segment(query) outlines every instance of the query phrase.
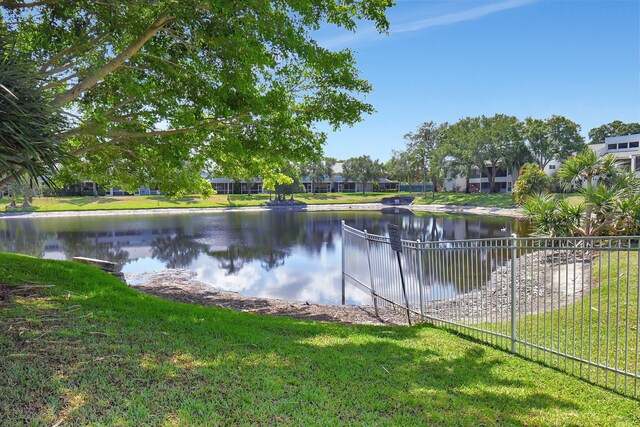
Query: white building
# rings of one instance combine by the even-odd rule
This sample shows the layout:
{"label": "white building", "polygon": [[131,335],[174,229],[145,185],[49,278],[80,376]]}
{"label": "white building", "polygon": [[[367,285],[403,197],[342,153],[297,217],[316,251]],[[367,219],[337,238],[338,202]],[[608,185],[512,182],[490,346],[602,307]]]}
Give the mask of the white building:
{"label": "white building", "polygon": [[633,134],[629,135],[610,137],[605,138],[605,142],[600,144],[593,144],[588,146],[599,156],[610,154],[614,155],[622,165],[631,171],[635,171],[637,177],[640,177],[640,134]]}
{"label": "white building", "polygon": [[[496,192],[503,193],[511,193],[513,184],[517,178],[517,173],[515,178],[511,168],[502,168],[498,167],[495,178],[495,184]],[[489,192],[489,177],[485,171],[478,168],[474,167],[469,178],[469,183],[470,191],[475,192]],[[456,191],[465,192],[467,179],[461,175],[454,176],[448,173],[443,186],[446,191]]]}

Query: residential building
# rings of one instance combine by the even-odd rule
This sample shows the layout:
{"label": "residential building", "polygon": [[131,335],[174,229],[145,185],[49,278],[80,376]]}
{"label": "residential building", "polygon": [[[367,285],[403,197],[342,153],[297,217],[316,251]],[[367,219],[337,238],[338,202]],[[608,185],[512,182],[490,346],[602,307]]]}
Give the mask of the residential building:
{"label": "residential building", "polygon": [[[301,183],[308,193],[314,192],[316,193],[370,192],[376,191],[387,192],[398,192],[400,189],[400,183],[386,178],[379,178],[375,184],[371,182],[364,184],[364,190],[362,184],[347,180],[343,176],[342,162],[337,162],[333,168],[333,175],[330,177],[324,177],[322,180],[314,182],[308,177],[303,177]],[[208,178],[214,189],[220,194],[248,194],[267,193],[268,191],[263,188],[261,179],[257,178],[249,182],[245,180],[233,181],[229,178],[221,177]]]}
{"label": "residential building", "polygon": [[[502,193],[511,193],[514,182],[517,178],[517,171],[515,177],[511,168],[502,168],[498,166],[496,171],[495,184],[496,191]],[[468,181],[471,192],[489,192],[490,179],[486,171],[478,168],[474,166]],[[447,191],[466,191],[467,179],[462,175],[453,176],[449,172],[445,179],[443,187]]]}
{"label": "residential building", "polygon": [[597,154],[601,156],[603,155],[610,154],[614,155],[622,166],[631,171],[635,171],[637,177],[640,177],[640,134],[633,134],[629,135],[610,137],[605,138],[605,142],[600,144],[592,144],[588,146]]}

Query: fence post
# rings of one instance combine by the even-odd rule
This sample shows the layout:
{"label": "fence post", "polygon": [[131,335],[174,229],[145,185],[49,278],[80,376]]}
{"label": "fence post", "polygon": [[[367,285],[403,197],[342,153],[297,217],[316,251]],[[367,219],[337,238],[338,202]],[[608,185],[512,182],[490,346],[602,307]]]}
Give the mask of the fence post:
{"label": "fence post", "polygon": [[370,286],[374,307],[375,313],[377,317],[379,315],[378,310],[377,296],[374,284],[374,276],[372,270],[371,258],[370,253],[370,243],[369,236],[367,230],[364,230],[364,234],[365,238],[368,265],[370,277]]}
{"label": "fence post", "polygon": [[345,255],[346,257],[345,250],[345,222],[343,219],[341,222],[341,235],[342,257],[342,272],[341,276],[342,280],[342,305],[345,305],[346,300],[345,277]]}
{"label": "fence post", "polygon": [[424,285],[423,268],[422,250],[419,238],[416,243],[416,255],[418,259],[417,261],[418,271],[418,282],[419,290],[420,308],[420,312],[421,318],[424,318],[425,305],[424,296],[424,292],[423,287]]}
{"label": "fence post", "polygon": [[516,311],[516,268],[517,266],[516,261],[517,235],[512,233],[511,240],[511,302],[511,353],[517,353],[516,318],[517,320]]}

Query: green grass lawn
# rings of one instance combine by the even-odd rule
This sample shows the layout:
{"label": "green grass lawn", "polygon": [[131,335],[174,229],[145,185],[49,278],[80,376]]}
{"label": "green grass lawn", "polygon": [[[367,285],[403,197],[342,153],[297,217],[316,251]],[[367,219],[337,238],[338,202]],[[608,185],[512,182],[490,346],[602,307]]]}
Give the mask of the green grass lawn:
{"label": "green grass lawn", "polygon": [[3,425],[114,425],[233,425],[237,424],[332,425],[636,425],[640,424],[640,403],[531,362],[424,324],[412,327],[351,326],[254,315],[221,309],[169,302],[141,294],[104,273],[87,266],[0,253],[0,395],[0,419]]}
{"label": "green grass lawn", "polygon": [[419,193],[414,203],[417,204],[434,204],[457,205],[464,205],[488,207],[499,207],[510,208],[515,207],[512,195],[505,193],[492,194],[486,193],[471,193],[445,192],[431,194],[427,193],[423,198]]}
{"label": "green grass lawn", "polygon": [[[230,195],[229,200],[226,195],[218,194],[206,199],[196,196],[191,196],[173,200],[160,196],[103,196],[95,198],[91,196],[79,197],[47,197],[35,198],[31,208],[16,210],[23,211],[47,212],[62,211],[109,210],[144,209],[173,208],[213,208],[263,206],[269,201],[269,195],[265,194],[250,195]],[[304,193],[295,195],[295,200],[300,204],[337,204],[374,203],[379,202],[383,197],[387,197],[390,193],[342,193],[308,194]],[[0,205],[5,206],[9,203],[8,199],[3,199]]]}
{"label": "green grass lawn", "polygon": [[[574,302],[571,297],[566,298],[569,304],[563,308],[517,321],[518,335],[529,341],[605,365],[624,371],[638,373],[636,353],[638,346],[638,252],[629,252],[618,257],[615,252],[603,252],[593,260],[592,282],[599,286],[583,298],[579,298]],[[626,394],[640,393],[640,385],[638,381],[569,360],[532,349],[522,347],[521,352],[531,358],[536,359],[583,377],[594,382]]]}
{"label": "green grass lawn", "polygon": [[[517,339],[542,347],[631,373],[640,373],[636,351],[640,345],[638,329],[638,302],[639,296],[638,283],[638,251],[623,252],[619,258],[616,252],[602,252],[592,260],[593,265],[590,280],[587,265],[585,271],[587,287],[591,282],[594,289],[582,298],[569,295],[560,299],[554,297],[554,307],[560,302],[562,306],[541,314],[533,314],[547,302],[551,302],[550,298],[540,298],[540,306],[537,302],[521,307],[516,325]],[[518,354],[583,378],[626,395],[640,397],[640,381],[627,376],[610,372],[526,345],[518,344]],[[504,349],[511,349],[511,341],[507,338],[494,336],[481,332],[463,330],[472,336]],[[479,328],[510,337],[511,322],[494,322],[490,321],[477,324]],[[573,278],[573,268],[569,266],[568,276]],[[572,286],[568,283],[563,288]]]}

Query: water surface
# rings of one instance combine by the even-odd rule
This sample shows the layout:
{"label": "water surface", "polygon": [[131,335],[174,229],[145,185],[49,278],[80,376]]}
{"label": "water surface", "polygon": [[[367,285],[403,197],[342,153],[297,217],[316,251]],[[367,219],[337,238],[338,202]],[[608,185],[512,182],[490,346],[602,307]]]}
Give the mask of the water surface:
{"label": "water surface", "polygon": [[[10,219],[0,220],[0,250],[53,259],[70,259],[76,255],[108,260],[122,264],[124,273],[136,273],[173,268],[183,268],[196,272],[198,279],[215,287],[248,295],[321,303],[339,304],[341,300],[341,248],[340,221],[345,220],[348,225],[377,234],[386,234],[386,224],[391,223],[399,225],[404,238],[425,240],[455,240],[473,238],[503,237],[512,234],[527,235],[526,223],[504,218],[471,216],[415,215],[408,211],[392,209],[383,212],[282,212],[278,211],[129,216],[94,216],[66,218]],[[370,304],[370,296],[348,285],[345,301],[350,304]]]}

